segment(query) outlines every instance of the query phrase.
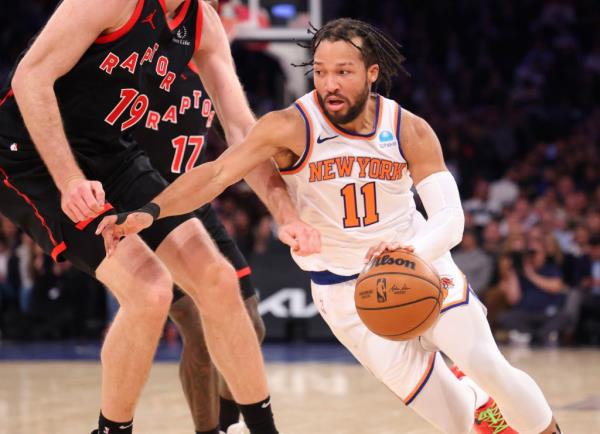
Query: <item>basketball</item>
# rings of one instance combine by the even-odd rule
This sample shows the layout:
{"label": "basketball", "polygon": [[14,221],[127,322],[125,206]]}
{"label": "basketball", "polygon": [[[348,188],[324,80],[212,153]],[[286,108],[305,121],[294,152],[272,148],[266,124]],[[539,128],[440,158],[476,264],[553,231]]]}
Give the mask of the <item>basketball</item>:
{"label": "basketball", "polygon": [[386,252],[373,259],[358,277],[355,289],[355,305],[360,318],[370,331],[382,337],[392,340],[408,340],[423,334],[437,319],[445,296],[439,276],[432,266],[413,253],[403,250]]}

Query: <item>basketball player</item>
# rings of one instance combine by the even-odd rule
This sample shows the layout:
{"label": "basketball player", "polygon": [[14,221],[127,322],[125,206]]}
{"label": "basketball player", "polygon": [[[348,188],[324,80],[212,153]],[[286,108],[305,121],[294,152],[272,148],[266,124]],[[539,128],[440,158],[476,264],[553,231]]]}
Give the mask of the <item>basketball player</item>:
{"label": "basketball player", "polygon": [[[174,181],[179,175],[201,163],[205,158],[207,133],[213,122],[215,114],[209,97],[199,78],[197,69],[191,61],[171,86],[170,92],[164,92],[156,86],[148,86],[147,92],[151,102],[149,109],[163,116],[160,121],[137,124],[134,133],[134,140],[147,153],[151,163],[168,182]],[[203,336],[200,317],[193,301],[181,291],[176,289],[169,314],[182,335],[183,345],[179,370],[181,383],[190,409],[197,434],[219,434],[219,428],[225,433],[232,424],[231,431],[241,430],[243,425],[239,422],[239,410],[226,383],[221,378],[211,360]],[[264,339],[265,331],[264,324],[258,312],[258,299],[250,278],[251,270],[236,243],[229,235],[212,208],[207,204],[195,212],[219,250],[235,268],[244,302],[260,342]],[[170,47],[171,52],[182,49],[181,45],[173,43]],[[218,1],[210,0],[209,4],[217,11]],[[173,107],[178,109],[174,114]]]}
{"label": "basketball player", "polygon": [[[199,164],[205,159],[208,130],[213,122],[214,114],[211,101],[199,78],[195,65],[191,62],[173,84],[170,92],[148,92],[152,102],[150,109],[162,114],[167,113],[172,107],[185,108],[177,111],[177,124],[170,121],[158,121],[149,128],[142,124],[135,129],[134,137],[139,146],[146,151],[151,163],[169,183],[182,174]],[[225,382],[221,381],[208,353],[200,325],[201,321],[192,299],[176,289],[169,314],[182,334],[183,346],[179,371],[184,392],[191,410],[197,434],[219,434],[219,428],[225,432],[230,425],[238,424],[239,412]],[[264,339],[264,324],[258,312],[258,300],[250,276],[251,270],[236,243],[229,235],[211,206],[207,204],[195,212],[222,254],[230,261],[236,271],[245,305],[260,341]]]}
{"label": "basketball player", "polygon": [[[64,0],[17,65],[9,86],[0,92],[0,211],[30,235],[50,255],[57,260],[68,259],[76,266],[99,279],[116,295],[121,307],[107,335],[102,350],[102,389],[99,433],[132,433],[134,410],[150,368],[160,334],[171,303],[173,280],[190,296],[202,314],[202,326],[211,357],[227,381],[252,434],[276,434],[258,340],[241,299],[234,269],[218,252],[199,220],[189,215],[167,219],[142,235],[145,243],[137,237],[129,237],[115,256],[105,259],[103,246],[94,235],[98,215],[114,212],[112,206],[125,209],[141,205],[164,189],[168,183],[155,171],[136,145],[125,138],[122,132],[151,117],[149,96],[139,91],[141,84],[157,86],[166,93],[192,57],[196,58],[205,85],[214,102],[230,143],[238,144],[253,122],[234,70],[227,40],[218,17],[211,7],[198,0]],[[315,249],[313,231],[300,222],[277,173],[268,164],[259,168],[254,186],[283,225],[282,238],[303,254]],[[170,44],[182,45],[175,56],[169,52]]]}
{"label": "basketball player", "polygon": [[[550,408],[536,383],[525,373],[511,366],[501,354],[492,337],[482,306],[470,290],[464,277],[452,260],[449,251],[462,237],[464,219],[456,182],[446,168],[438,139],[427,122],[390,100],[371,92],[372,86],[382,83],[388,88],[393,77],[403,66],[397,44],[368,24],[350,19],[340,19],[331,22],[315,33],[311,44],[315,91],[304,96],[288,109],[268,114],[258,122],[240,147],[228,150],[215,162],[204,164],[181,177],[153,201],[154,215],[142,211],[105,218],[99,227],[111,254],[120,237],[151,225],[154,219],[186,212],[210,200],[260,162],[274,157],[303,217],[321,231],[323,239],[322,253],[307,257],[293,256],[300,266],[312,274],[314,303],[335,334],[363,365],[390,388],[400,399],[435,426],[446,433],[468,433],[471,429],[476,411],[476,431],[491,433],[560,433]],[[357,316],[353,298],[355,279],[363,266],[364,256],[404,245],[433,264],[446,283],[448,291],[440,319],[421,338],[403,342],[388,341],[369,332]],[[470,378],[453,376],[437,351],[445,352]],[[416,211],[411,189],[414,182],[427,212],[427,221]],[[501,413],[488,394],[494,395]]]}

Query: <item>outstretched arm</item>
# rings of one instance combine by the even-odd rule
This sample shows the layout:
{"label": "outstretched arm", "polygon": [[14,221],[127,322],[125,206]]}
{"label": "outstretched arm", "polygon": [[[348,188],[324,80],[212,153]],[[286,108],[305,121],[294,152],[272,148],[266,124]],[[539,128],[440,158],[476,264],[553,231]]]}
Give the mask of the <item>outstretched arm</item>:
{"label": "outstretched arm", "polygon": [[[148,205],[136,211],[105,217],[98,227],[96,233],[102,233],[108,255],[110,255],[122,237],[139,232],[152,224],[155,219],[188,213],[211,201],[228,186],[238,181],[260,163],[265,161],[282,151],[290,151],[281,144],[304,143],[304,126],[294,108],[270,113],[257,122],[244,142],[238,146],[230,148],[216,160],[199,166],[179,177]],[[284,226],[279,235],[281,241],[289,245],[299,254],[306,255],[320,251],[320,237],[317,231],[298,221]]]}
{"label": "outstretched arm", "polygon": [[[203,3],[203,21],[200,47],[194,58],[199,70],[200,77],[214,105],[216,112],[225,132],[227,145],[233,147],[238,146],[249,132],[255,122],[254,118],[236,72],[227,37],[224,30],[219,17],[213,8]],[[282,225],[299,218],[287,191],[286,186],[278,172],[274,163],[270,158],[266,158],[242,176],[265,204],[278,224]]]}

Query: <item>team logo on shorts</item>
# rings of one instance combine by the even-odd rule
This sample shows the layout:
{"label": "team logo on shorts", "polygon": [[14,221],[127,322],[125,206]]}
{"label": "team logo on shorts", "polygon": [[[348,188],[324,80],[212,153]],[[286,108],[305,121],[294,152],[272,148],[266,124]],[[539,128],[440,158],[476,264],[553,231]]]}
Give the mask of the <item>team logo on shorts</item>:
{"label": "team logo on shorts", "polygon": [[387,283],[386,278],[379,278],[378,277],[376,286],[377,290],[377,300],[379,303],[383,303],[387,301]]}
{"label": "team logo on shorts", "polygon": [[449,277],[441,277],[440,280],[441,285],[442,289],[445,294],[445,298],[448,294],[449,290],[453,288],[454,286],[454,282],[453,278]]}
{"label": "team logo on shorts", "polygon": [[444,289],[448,290],[454,287],[454,282],[452,278],[448,277],[441,277],[440,280],[441,284]]}

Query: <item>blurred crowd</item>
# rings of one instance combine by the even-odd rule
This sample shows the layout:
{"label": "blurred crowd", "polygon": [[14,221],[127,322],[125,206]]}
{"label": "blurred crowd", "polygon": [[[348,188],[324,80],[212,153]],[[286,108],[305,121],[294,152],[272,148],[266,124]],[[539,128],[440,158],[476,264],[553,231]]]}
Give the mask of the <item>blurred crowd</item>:
{"label": "blurred crowd", "polygon": [[[407,69],[411,76],[398,78],[391,95],[404,107],[428,119],[441,140],[447,164],[459,183],[466,217],[464,240],[454,251],[454,258],[467,276],[472,289],[485,304],[494,330],[500,340],[517,344],[600,344],[600,131],[600,5],[594,0],[435,1],[431,2],[382,0],[375,9],[369,0],[329,0],[323,3],[324,20],[346,15],[370,21],[403,43]],[[4,219],[0,228],[0,329],[5,336],[28,337],[65,337],[100,333],[108,310],[101,287],[66,264],[52,264],[28,239]],[[231,188],[214,203],[229,230],[247,256],[266,253],[275,234],[272,220],[244,183]],[[280,107],[281,86],[285,83],[284,69],[268,52],[236,42],[233,49],[242,81],[257,112]],[[9,15],[0,4],[0,79],[5,79],[18,52],[56,4],[55,0],[15,2]],[[209,151],[216,156],[225,146],[214,136]]]}

